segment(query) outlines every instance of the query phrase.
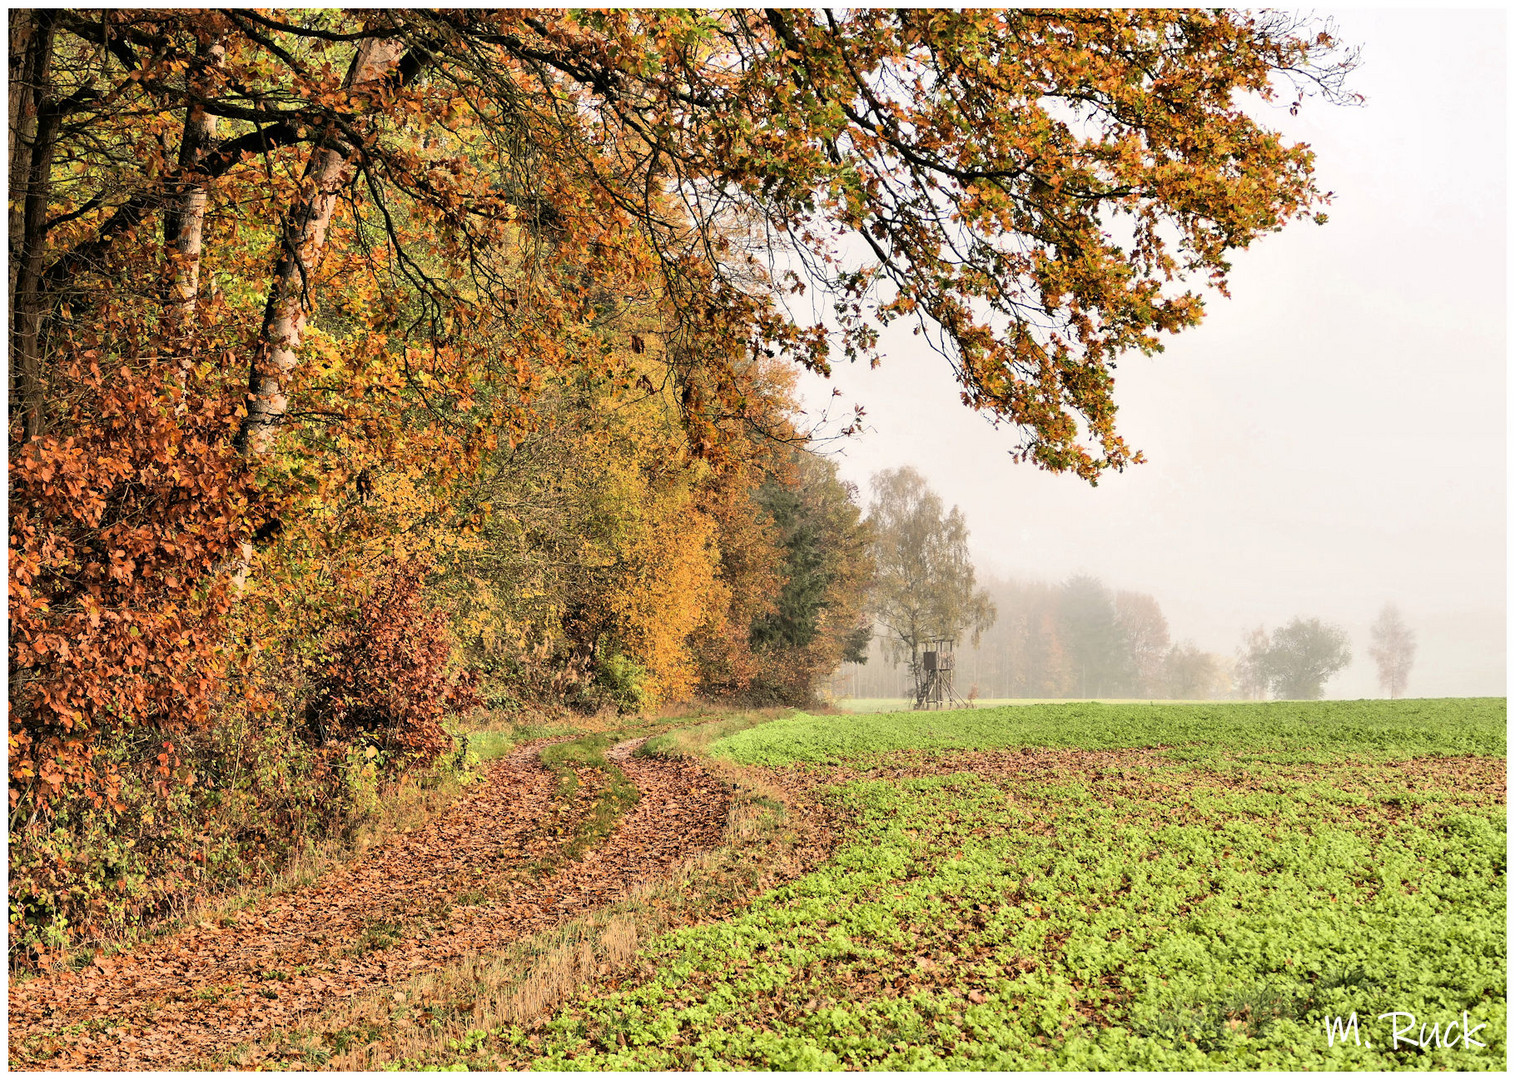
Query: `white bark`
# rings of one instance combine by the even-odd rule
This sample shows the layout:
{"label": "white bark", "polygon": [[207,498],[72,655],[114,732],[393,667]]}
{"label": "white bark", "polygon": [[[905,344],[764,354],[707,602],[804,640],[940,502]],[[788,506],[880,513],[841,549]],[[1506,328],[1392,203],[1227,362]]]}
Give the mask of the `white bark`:
{"label": "white bark", "polygon": [[[297,365],[297,351],[307,321],[309,280],[322,254],[338,191],[349,180],[356,148],[338,140],[313,150],[302,181],[302,194],[283,219],[284,250],[276,266],[261,333],[253,359],[247,413],[237,440],[244,451],[256,457],[267,451],[287,411],[287,381]],[[388,77],[396,68],[404,50],[403,42],[392,39],[368,39],[361,43],[343,85],[350,89]]]}
{"label": "white bark", "polygon": [[[187,332],[195,314],[202,259],[203,233],[209,188],[203,177],[197,177],[199,166],[216,141],[217,117],[192,101],[188,106],[178,164],[187,178],[181,187],[176,204],[171,206],[165,218],[165,241],[172,264],[169,300],[170,318]],[[225,63],[225,44],[218,39],[203,44],[200,52],[208,67],[215,68]],[[196,87],[203,96],[208,90],[207,81],[203,76]],[[186,357],[180,362],[187,369],[190,359]]]}

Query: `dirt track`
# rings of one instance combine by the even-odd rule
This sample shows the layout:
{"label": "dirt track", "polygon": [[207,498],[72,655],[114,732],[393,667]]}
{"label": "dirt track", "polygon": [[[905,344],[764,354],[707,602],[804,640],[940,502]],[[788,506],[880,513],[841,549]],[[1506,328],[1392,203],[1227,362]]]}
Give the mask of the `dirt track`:
{"label": "dirt track", "polygon": [[555,804],[552,775],[538,762],[535,746],[518,750],[491,766],[484,780],[428,825],[399,835],[306,886],[265,900],[218,925],[209,922],[157,939],[77,973],[52,974],[11,985],[9,996],[9,1056],[12,1069],[183,1069],[242,1042],[297,1024],[340,999],[394,984],[476,952],[487,953],[618,898],[721,839],[729,799],[724,786],[690,763],[630,756],[636,742],[627,742],[610,752],[641,795],[604,844],[545,876],[532,865],[559,849],[593,789],[595,777],[584,774],[577,805]]}

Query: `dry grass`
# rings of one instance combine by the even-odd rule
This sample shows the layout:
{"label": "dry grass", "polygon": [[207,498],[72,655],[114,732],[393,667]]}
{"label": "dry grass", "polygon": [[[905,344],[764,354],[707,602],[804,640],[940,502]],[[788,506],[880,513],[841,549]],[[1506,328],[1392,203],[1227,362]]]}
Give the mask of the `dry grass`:
{"label": "dry grass", "polygon": [[[829,851],[832,833],[823,815],[791,812],[795,798],[754,770],[712,761],[710,769],[735,788],[721,845],[689,860],[665,880],[644,885],[619,902],[522,941],[501,955],[475,955],[458,963],[332,1007],[304,1029],[245,1045],[212,1065],[239,1067],[315,1067],[359,1071],[390,1067],[412,1068],[482,1055],[488,1034],[533,1024],[590,987],[617,983],[638,976],[637,954],[645,941],[674,927],[725,916],[764,889],[800,876]],[[488,1068],[487,1056],[474,1062]]]}

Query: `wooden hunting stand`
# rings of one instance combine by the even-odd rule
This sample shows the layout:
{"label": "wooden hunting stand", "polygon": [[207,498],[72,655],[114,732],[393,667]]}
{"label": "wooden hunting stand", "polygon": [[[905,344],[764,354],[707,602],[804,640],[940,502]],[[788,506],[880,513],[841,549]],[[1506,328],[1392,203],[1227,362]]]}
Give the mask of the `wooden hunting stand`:
{"label": "wooden hunting stand", "polygon": [[967,708],[969,704],[957,697],[953,683],[955,664],[953,650],[955,639],[932,639],[926,643],[927,648],[922,655],[921,670],[918,674],[914,710],[930,709]]}

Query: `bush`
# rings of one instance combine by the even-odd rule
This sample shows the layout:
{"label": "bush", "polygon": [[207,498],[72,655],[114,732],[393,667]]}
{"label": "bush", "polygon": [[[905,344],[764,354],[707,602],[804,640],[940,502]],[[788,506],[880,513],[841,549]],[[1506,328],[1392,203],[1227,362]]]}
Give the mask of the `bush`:
{"label": "bush", "polygon": [[286,724],[267,716],[246,716],[170,738],[140,728],[97,742],[94,759],[120,777],[116,800],[98,807],[84,792],[68,793],[52,802],[51,813],[12,829],[10,839],[9,941],[11,963],[39,963],[46,954],[87,943],[99,944],[183,911],[198,897],[230,889],[273,872],[293,854],[331,831],[356,810],[327,754],[301,744]]}
{"label": "bush", "polygon": [[[298,710],[302,682],[299,665],[234,672],[208,721],[192,726],[151,722],[100,733],[92,739],[90,763],[98,775],[115,778],[108,800],[80,783],[46,799],[37,787],[13,797],[10,837],[9,939],[11,964],[40,964],[49,953],[124,937],[140,928],[184,912],[196,899],[265,878],[320,839],[338,837],[378,808],[384,779],[436,758],[453,745],[441,722],[445,714],[473,704],[472,679],[451,679],[445,668],[451,641],[440,616],[421,601],[421,565],[391,561],[380,567],[378,584],[349,617],[318,640],[325,667],[311,680],[304,716]],[[276,687],[282,679],[285,692],[249,694],[234,687]],[[319,739],[300,738],[301,725],[318,730]]]}
{"label": "bush", "polygon": [[645,668],[620,652],[613,652],[600,660],[596,668],[596,686],[603,692],[604,696],[622,712],[635,712],[642,709],[646,701],[647,672]]}
{"label": "bush", "polygon": [[10,807],[35,821],[50,816],[52,803],[82,793],[96,807],[119,805],[120,776],[107,761],[95,761],[96,746],[120,733],[147,728],[158,742],[208,724],[225,677],[223,642],[230,601],[226,561],[269,510],[240,457],[230,446],[237,401],[192,378],[183,387],[176,362],[135,354],[131,325],[109,340],[65,341],[59,345],[58,374],[73,387],[69,404],[45,435],[13,447],[9,464],[10,582]]}
{"label": "bush", "polygon": [[390,559],[379,576],[379,583],[348,621],[331,634],[325,653],[328,668],[315,681],[315,690],[307,706],[307,718],[320,744],[335,738],[346,742],[366,734],[398,764],[430,762],[451,747],[451,738],[441,727],[444,715],[477,706],[476,681],[470,674],[454,680],[446,669],[452,643],[443,613],[432,609],[420,594],[425,566],[418,560]]}

